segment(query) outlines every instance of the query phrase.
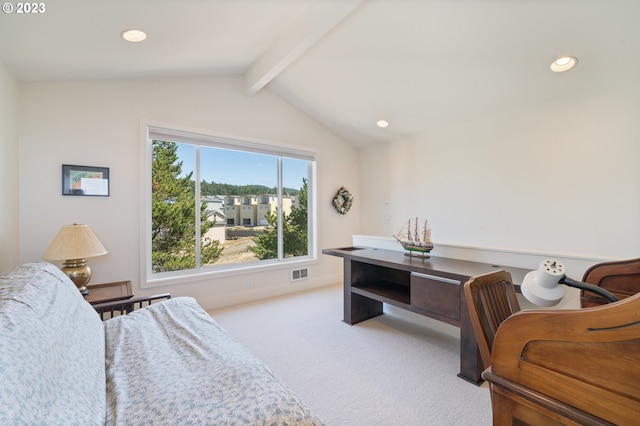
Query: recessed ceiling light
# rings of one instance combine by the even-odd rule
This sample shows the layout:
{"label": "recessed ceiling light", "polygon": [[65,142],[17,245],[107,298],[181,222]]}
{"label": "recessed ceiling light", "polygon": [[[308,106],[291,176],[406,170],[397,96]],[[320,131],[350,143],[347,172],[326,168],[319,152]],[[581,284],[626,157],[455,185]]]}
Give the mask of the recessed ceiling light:
{"label": "recessed ceiling light", "polygon": [[551,63],[550,69],[555,72],[564,72],[569,70],[574,67],[577,63],[577,58],[570,56],[563,56],[558,58]]}
{"label": "recessed ceiling light", "polygon": [[380,120],[376,122],[377,126],[381,128],[385,128],[389,126],[389,122],[385,120]]}
{"label": "recessed ceiling light", "polygon": [[146,39],[147,35],[143,31],[139,30],[131,29],[130,30],[126,30],[121,33],[122,38],[130,42],[140,42]]}

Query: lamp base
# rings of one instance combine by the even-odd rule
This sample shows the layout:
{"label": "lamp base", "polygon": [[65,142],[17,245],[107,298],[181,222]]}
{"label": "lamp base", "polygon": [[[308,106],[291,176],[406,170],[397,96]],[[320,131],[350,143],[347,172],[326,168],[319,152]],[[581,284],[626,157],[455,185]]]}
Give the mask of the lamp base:
{"label": "lamp base", "polygon": [[61,269],[70,279],[76,286],[82,295],[85,296],[89,294],[89,290],[86,286],[90,281],[92,273],[91,268],[87,264],[85,258],[79,259],[69,259],[64,262]]}

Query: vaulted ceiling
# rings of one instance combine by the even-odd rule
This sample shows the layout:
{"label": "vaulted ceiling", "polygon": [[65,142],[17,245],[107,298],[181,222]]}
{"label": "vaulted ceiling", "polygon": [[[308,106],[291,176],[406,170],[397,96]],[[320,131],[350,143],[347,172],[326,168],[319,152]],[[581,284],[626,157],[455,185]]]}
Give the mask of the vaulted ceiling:
{"label": "vaulted ceiling", "polygon": [[[427,133],[430,128],[535,105],[568,96],[576,97],[597,87],[639,81],[640,69],[640,1],[632,0],[113,0],[43,0],[43,13],[18,14],[16,2],[0,16],[0,59],[19,82],[239,74],[244,77],[247,97],[267,87],[309,114],[357,147]],[[553,59],[566,54],[578,57],[577,67],[559,75],[548,70]],[[123,30],[133,28],[147,32],[147,40],[130,44],[119,37]],[[374,124],[381,119],[389,121],[390,126],[383,130]]]}

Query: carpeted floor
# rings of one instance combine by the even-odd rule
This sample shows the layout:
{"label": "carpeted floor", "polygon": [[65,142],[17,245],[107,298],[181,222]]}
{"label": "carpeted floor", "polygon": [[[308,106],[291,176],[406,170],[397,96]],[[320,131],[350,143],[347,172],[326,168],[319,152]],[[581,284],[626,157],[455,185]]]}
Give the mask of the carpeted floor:
{"label": "carpeted floor", "polygon": [[410,315],[399,315],[394,311],[351,327],[342,322],[342,286],[335,285],[262,301],[211,311],[210,315],[238,341],[246,346],[272,370],[280,379],[297,393],[315,414],[322,418],[330,426],[491,425],[490,393],[486,384],[478,387],[457,377],[459,369],[459,339],[450,335],[426,326]]}

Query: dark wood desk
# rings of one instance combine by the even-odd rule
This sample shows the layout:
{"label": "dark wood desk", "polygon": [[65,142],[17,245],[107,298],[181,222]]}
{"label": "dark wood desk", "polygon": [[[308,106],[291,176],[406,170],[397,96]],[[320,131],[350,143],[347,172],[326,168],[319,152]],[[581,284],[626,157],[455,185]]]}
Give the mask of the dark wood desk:
{"label": "dark wood desk", "polygon": [[482,363],[465,300],[463,288],[466,281],[475,276],[502,269],[511,273],[514,283],[520,284],[529,270],[447,258],[433,257],[426,259],[410,258],[401,251],[368,248],[346,247],[347,248],[324,249],[321,253],[344,258],[344,322],[352,325],[383,314],[383,302],[395,306],[456,326],[460,328],[460,370],[459,377],[476,384],[481,383]]}

